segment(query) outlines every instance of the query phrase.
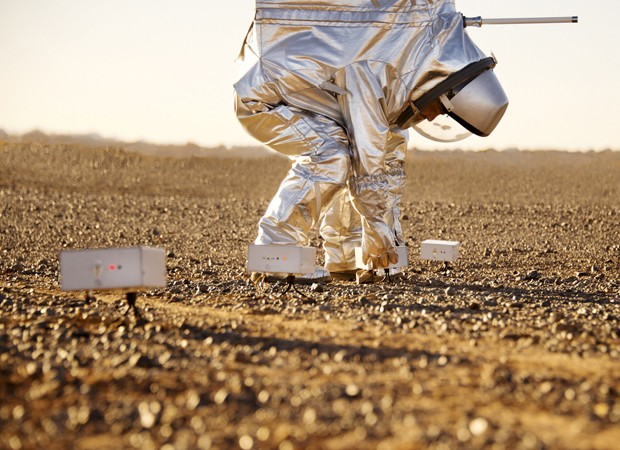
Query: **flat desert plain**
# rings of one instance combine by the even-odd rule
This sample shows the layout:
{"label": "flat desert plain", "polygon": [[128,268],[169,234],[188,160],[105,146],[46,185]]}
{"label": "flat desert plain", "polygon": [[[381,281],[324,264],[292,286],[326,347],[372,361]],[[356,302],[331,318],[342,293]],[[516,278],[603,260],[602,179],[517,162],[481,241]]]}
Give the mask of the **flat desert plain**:
{"label": "flat desert plain", "polygon": [[[258,220],[290,165],[286,159],[273,156],[257,158],[161,158],[111,149],[94,150],[64,144],[0,144],[0,448],[153,449],[421,449],[618,449],[620,438],[620,152],[583,153],[543,152],[411,152],[407,163],[408,183],[402,206],[404,232],[409,244],[410,264],[402,278],[369,285],[341,282],[298,287],[303,296],[273,283],[257,290],[245,270],[247,245],[254,240]],[[138,246],[164,247],[166,253],[167,287],[138,293],[138,316],[128,312],[122,292],[63,292],[59,283],[59,251],[66,249]],[[420,243],[427,238],[460,241],[461,257],[450,265],[419,260]]]}

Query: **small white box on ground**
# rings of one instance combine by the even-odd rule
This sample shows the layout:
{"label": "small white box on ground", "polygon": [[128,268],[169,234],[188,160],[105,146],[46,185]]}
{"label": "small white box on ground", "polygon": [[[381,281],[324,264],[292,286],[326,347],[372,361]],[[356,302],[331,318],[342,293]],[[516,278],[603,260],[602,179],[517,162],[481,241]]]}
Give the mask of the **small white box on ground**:
{"label": "small white box on ground", "polygon": [[459,257],[459,249],[460,243],[455,241],[426,240],[421,243],[420,258],[424,260],[440,261],[453,262]]}
{"label": "small white box on ground", "polygon": [[[398,256],[398,260],[397,263],[389,265],[388,269],[392,269],[403,268],[408,266],[408,251],[406,246],[396,246],[396,252]],[[355,250],[356,267],[359,269],[368,270],[368,265],[364,264],[362,258],[362,247],[356,247]]]}
{"label": "small white box on ground", "polygon": [[248,270],[251,272],[274,273],[303,274],[314,273],[316,260],[316,248],[311,247],[284,245],[260,245],[250,244],[248,248]]}
{"label": "small white box on ground", "polygon": [[166,286],[165,250],[161,248],[145,247],[130,247],[126,248],[119,248],[76,250],[60,251],[60,264],[61,286],[62,290],[92,290],[153,288]]}

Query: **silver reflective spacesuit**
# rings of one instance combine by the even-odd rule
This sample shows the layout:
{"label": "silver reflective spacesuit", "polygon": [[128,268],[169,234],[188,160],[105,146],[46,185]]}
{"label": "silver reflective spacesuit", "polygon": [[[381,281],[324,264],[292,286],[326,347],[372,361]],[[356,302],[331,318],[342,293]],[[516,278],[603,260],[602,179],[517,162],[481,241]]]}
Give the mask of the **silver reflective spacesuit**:
{"label": "silver reflective spacesuit", "polygon": [[[424,119],[424,108],[441,100],[442,112],[448,114],[463,108],[457,100],[460,92],[483,72],[490,72],[496,62],[483,54],[464,31],[462,15],[455,10],[454,0],[257,0],[254,26],[245,43],[245,56],[256,56],[256,61],[235,85],[235,104],[237,117],[248,133],[269,147],[292,158],[293,165],[260,221],[256,244],[307,245],[310,233],[318,229],[325,242],[326,268],[331,272],[355,270],[354,248],[362,246],[363,260],[376,269],[396,261],[395,245],[404,245],[399,219],[399,205],[405,182],[403,166],[407,143],[407,128]],[[480,129],[472,126],[474,133],[483,134],[494,127],[503,113],[501,91]],[[460,123],[470,129],[467,119]]]}

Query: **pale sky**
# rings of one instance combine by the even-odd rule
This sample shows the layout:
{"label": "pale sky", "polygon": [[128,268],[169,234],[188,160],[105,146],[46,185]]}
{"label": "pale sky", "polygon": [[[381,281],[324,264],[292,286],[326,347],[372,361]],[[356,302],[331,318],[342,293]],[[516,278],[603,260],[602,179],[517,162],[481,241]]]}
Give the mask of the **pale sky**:
{"label": "pale sky", "polygon": [[[37,128],[49,133],[94,133],[127,141],[144,140],[159,143],[184,143],[190,141],[204,146],[256,144],[238,125],[232,107],[232,86],[240,70],[235,60],[255,10],[253,0],[0,0],[0,128],[10,133],[22,133]],[[620,150],[620,124],[616,123],[620,101],[620,34],[617,29],[620,6],[619,0],[531,0],[509,1],[487,0],[456,0],[457,8],[467,16],[502,17],[547,16],[579,16],[580,24],[491,26],[467,29],[471,37],[487,54],[493,52],[499,61],[496,72],[509,97],[511,105],[499,126],[489,138],[472,137],[456,144],[437,144],[411,133],[411,145],[421,148],[519,149]]]}

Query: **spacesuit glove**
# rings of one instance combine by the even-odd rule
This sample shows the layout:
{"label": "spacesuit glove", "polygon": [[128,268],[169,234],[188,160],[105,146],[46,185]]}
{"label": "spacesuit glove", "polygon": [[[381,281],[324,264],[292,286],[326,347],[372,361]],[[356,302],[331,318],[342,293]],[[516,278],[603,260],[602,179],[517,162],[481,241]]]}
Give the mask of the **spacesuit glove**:
{"label": "spacesuit glove", "polygon": [[398,257],[394,243],[394,237],[390,227],[382,221],[367,220],[366,218],[362,218],[363,227],[362,248],[362,262],[367,265],[369,269],[374,270],[389,267],[390,264],[394,264],[398,262]]}

